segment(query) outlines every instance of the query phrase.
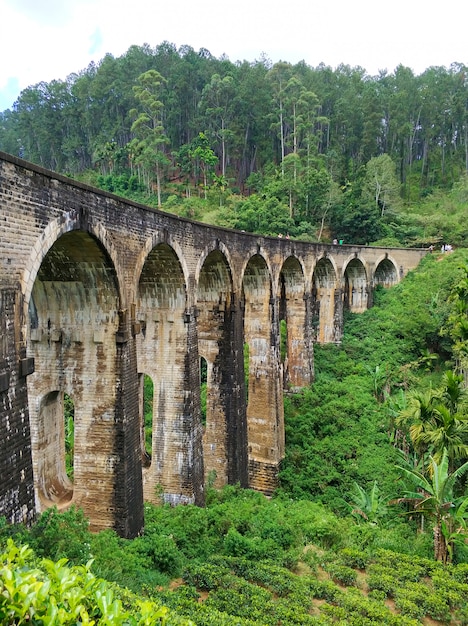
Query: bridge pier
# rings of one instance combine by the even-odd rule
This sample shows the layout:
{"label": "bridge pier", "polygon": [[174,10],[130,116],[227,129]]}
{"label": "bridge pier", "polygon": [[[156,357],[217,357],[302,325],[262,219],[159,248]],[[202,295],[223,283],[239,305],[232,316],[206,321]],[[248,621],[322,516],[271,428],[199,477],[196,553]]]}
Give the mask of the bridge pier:
{"label": "bridge pier", "polygon": [[265,264],[261,257],[256,256],[248,263],[244,277],[244,327],[245,341],[248,347],[248,365],[247,430],[249,462],[249,486],[270,495],[277,486],[277,475],[280,462],[284,455],[284,437],[283,374],[280,353],[278,300],[272,296],[271,284]]}
{"label": "bridge pier", "polygon": [[4,516],[9,523],[32,523],[36,514],[35,507],[28,400],[27,389],[27,377],[33,369],[33,360],[26,357],[26,352],[20,331],[24,323],[22,315],[23,309],[22,297],[18,289],[13,287],[0,288],[0,431],[1,435],[0,446],[0,516]]}

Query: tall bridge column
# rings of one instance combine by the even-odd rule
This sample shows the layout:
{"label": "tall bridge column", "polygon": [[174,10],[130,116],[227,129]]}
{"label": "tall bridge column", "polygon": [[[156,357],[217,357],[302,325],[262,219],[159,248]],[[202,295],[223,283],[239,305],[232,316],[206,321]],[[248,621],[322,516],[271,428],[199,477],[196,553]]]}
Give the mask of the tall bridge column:
{"label": "tall bridge column", "polygon": [[152,454],[149,465],[143,469],[144,495],[148,501],[157,501],[161,488],[165,501],[173,503],[204,503],[204,490],[202,432],[200,408],[200,376],[196,311],[194,307],[187,308],[187,293],[183,271],[175,252],[167,243],[160,243],[152,250],[143,267],[139,282],[139,297],[137,317],[142,327],[137,344],[138,373],[151,376],[153,384]]}
{"label": "tall bridge column", "polygon": [[284,264],[280,277],[279,293],[280,303],[280,317],[286,324],[284,371],[284,390],[295,392],[311,384],[314,376],[312,315],[310,311],[310,300],[305,293],[304,277],[299,262],[290,256]]}
{"label": "tall bridge column", "polygon": [[9,523],[31,523],[35,516],[35,507],[31,451],[31,446],[26,376],[31,373],[34,365],[33,359],[27,359],[25,350],[21,343],[20,332],[22,325],[22,308],[19,292],[11,288],[0,288],[0,431],[1,435],[0,446],[0,516],[4,516]]}
{"label": "tall bridge column", "polygon": [[258,256],[253,258],[246,269],[244,280],[245,309],[244,314],[244,334],[249,353],[248,366],[248,395],[247,416],[249,467],[249,486],[270,495],[277,485],[277,476],[280,462],[284,455],[284,419],[282,377],[282,369],[280,359],[279,321],[276,301],[272,296],[268,273],[262,259]]}

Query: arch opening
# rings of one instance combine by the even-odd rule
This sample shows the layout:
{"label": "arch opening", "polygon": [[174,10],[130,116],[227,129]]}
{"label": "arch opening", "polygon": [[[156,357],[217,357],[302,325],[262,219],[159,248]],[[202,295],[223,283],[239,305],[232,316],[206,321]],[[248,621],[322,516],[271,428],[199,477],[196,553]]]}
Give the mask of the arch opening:
{"label": "arch opening", "polygon": [[321,343],[336,342],[341,336],[340,330],[336,325],[337,318],[339,317],[338,302],[336,302],[336,275],[334,267],[330,260],[326,258],[323,258],[318,261],[313,273],[312,288],[312,324],[314,329],[315,341]]}
{"label": "arch opening", "polygon": [[27,351],[35,359],[35,372],[27,378],[30,414],[32,459],[36,499],[39,510],[72,501],[83,508],[97,528],[112,525],[112,494],[107,485],[111,477],[106,469],[115,449],[115,433],[106,426],[115,414],[117,364],[116,353],[116,335],[119,325],[119,299],[115,269],[104,248],[90,233],[77,230],[61,235],[44,256],[33,285],[28,305]]}
{"label": "arch opening", "polygon": [[206,359],[202,356],[200,356],[200,401],[201,421],[203,426],[206,427],[207,413],[207,407],[208,385],[208,364]]}
{"label": "arch opening", "polygon": [[398,273],[397,269],[394,264],[389,258],[384,258],[377,266],[374,275],[374,285],[380,285],[386,288],[394,285],[398,283]]}
{"label": "arch opening", "polygon": [[75,428],[74,418],[75,410],[74,402],[71,396],[64,392],[63,406],[64,404],[64,417],[65,439],[66,473],[70,480],[73,481],[74,469],[74,450]]}
{"label": "arch opening", "polygon": [[41,438],[43,444],[41,457],[37,465],[36,478],[39,486],[38,493],[42,509],[54,505],[60,508],[70,503],[73,497],[73,482],[67,470],[67,454],[64,401],[64,393],[56,390],[44,395],[40,402],[38,421]]}
{"label": "arch opening", "polygon": [[346,267],[344,274],[343,305],[344,309],[354,313],[359,313],[365,311],[368,307],[368,294],[367,275],[364,265],[360,259],[355,258],[350,261]]}
{"label": "arch opening", "polygon": [[139,373],[139,409],[140,431],[140,443],[143,468],[151,466],[153,443],[153,424],[154,402],[154,386],[153,379],[147,374]]}

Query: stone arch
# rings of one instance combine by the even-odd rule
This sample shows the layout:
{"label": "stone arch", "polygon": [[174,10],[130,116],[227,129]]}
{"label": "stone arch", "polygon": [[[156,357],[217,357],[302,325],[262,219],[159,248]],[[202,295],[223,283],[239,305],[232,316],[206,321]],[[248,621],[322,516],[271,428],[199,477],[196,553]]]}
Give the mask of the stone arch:
{"label": "stone arch", "polygon": [[285,353],[282,357],[283,362],[284,386],[285,390],[297,390],[311,383],[313,370],[313,361],[310,328],[307,321],[304,268],[296,256],[288,256],[281,267],[278,286],[279,317],[283,327],[282,332],[284,333],[282,349]]}
{"label": "stone arch", "polygon": [[227,245],[222,241],[216,239],[211,246],[207,246],[200,255],[195,272],[195,284],[198,285],[200,281],[200,274],[204,266],[207,257],[217,250],[220,254],[224,259],[223,263],[227,268],[229,272],[232,289],[234,289],[233,264],[231,253]]}
{"label": "stone arch", "polygon": [[136,301],[139,297],[139,286],[144,266],[147,264],[149,257],[159,245],[165,245],[173,250],[174,255],[177,259],[178,265],[182,273],[185,285],[189,285],[189,272],[183,251],[177,240],[173,241],[167,230],[157,232],[146,239],[136,260],[133,278],[133,283],[136,287],[136,293],[132,295]]}
{"label": "stone arch", "polygon": [[200,356],[206,359],[207,373],[206,425],[203,438],[205,477],[214,471],[216,475],[215,486],[238,482],[240,470],[236,460],[241,444],[237,437],[237,412],[233,409],[238,405],[239,399],[232,383],[236,378],[235,337],[235,328],[232,273],[226,256],[218,247],[203,255],[197,273],[196,307],[197,314],[198,347]]}
{"label": "stone arch", "polygon": [[243,275],[242,287],[244,308],[244,339],[248,347],[248,383],[247,428],[249,464],[249,486],[270,494],[276,486],[278,466],[281,459],[284,455],[284,422],[282,388],[282,371],[279,352],[279,327],[277,309],[272,291],[272,278],[265,259],[258,253],[248,260]]}
{"label": "stone arch", "polygon": [[376,262],[376,268],[374,274],[374,286],[380,285],[386,288],[394,285],[399,282],[399,274],[396,263],[387,253],[385,257]]}
{"label": "stone arch", "polygon": [[323,257],[317,261],[314,269],[312,279],[312,304],[311,308],[313,332],[315,341],[319,343],[335,342],[341,339],[342,304],[339,290],[337,286],[337,273],[336,268],[332,260],[327,257]]}
{"label": "stone arch", "polygon": [[369,305],[369,290],[367,272],[363,262],[357,255],[349,261],[346,266],[343,273],[343,305],[345,309],[355,313],[359,313],[365,311]]}
{"label": "stone arch", "polygon": [[[102,243],[91,233],[76,229],[68,229],[49,246],[38,268],[29,296],[28,331],[27,335],[28,353],[35,359],[35,371],[28,379],[32,451],[36,501],[39,511],[58,502],[72,501],[83,508],[91,519],[92,527],[97,529],[115,525],[113,511],[116,507],[114,489],[117,454],[115,420],[118,371],[116,337],[120,322],[120,299],[115,267]],[[63,480],[62,455],[55,455],[56,446],[64,440],[60,432],[63,428],[63,393],[73,397],[75,415],[74,442],[75,454],[73,492],[71,496],[70,481]],[[53,432],[44,432],[42,420],[46,418]]]}
{"label": "stone arch", "polygon": [[[113,243],[104,226],[99,222],[94,222],[88,219],[85,225],[81,223],[80,215],[74,210],[65,213],[61,218],[50,221],[35,242],[32,248],[23,273],[21,289],[24,297],[24,319],[27,319],[30,298],[37,274],[44,258],[60,237],[72,231],[78,231],[86,232],[98,242],[106,252],[114,268],[120,300],[123,295],[120,287],[124,282],[121,275],[118,260],[118,255]],[[125,306],[121,301],[121,307]]]}
{"label": "stone arch", "polygon": [[163,487],[165,500],[173,503],[184,502],[198,502],[203,479],[202,436],[198,382],[198,351],[189,350],[196,340],[195,318],[187,309],[187,283],[181,258],[170,244],[160,239],[147,255],[139,276],[137,292],[136,317],[140,324],[141,332],[136,338],[137,350],[137,368],[139,374],[146,373],[153,381],[153,427],[151,464],[143,470],[144,498],[154,502],[159,498],[156,490],[159,484]]}

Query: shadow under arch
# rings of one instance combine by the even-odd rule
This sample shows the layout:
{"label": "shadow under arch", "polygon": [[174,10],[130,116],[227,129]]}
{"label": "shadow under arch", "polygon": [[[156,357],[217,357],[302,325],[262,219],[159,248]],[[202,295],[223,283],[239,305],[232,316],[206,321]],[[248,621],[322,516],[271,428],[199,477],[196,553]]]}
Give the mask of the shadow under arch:
{"label": "shadow under arch", "polygon": [[342,303],[340,291],[337,284],[337,274],[335,266],[328,257],[323,257],[317,261],[314,269],[312,279],[312,303],[311,307],[312,323],[314,330],[314,340],[319,343],[338,342],[341,338],[341,330],[338,320],[342,320]]}
{"label": "shadow under arch", "polygon": [[24,308],[25,320],[27,319],[30,306],[30,298],[36,278],[42,263],[49,251],[61,237],[75,231],[87,234],[90,238],[94,239],[96,243],[104,252],[114,270],[117,289],[120,301],[120,307],[124,308],[126,304],[123,300],[123,293],[120,287],[123,283],[123,278],[120,274],[118,259],[118,254],[113,245],[112,239],[108,237],[105,227],[99,222],[94,222],[88,215],[85,219],[78,211],[71,211],[64,214],[61,218],[51,221],[45,228],[32,247],[26,266],[29,270],[22,275],[22,290],[24,301]]}
{"label": "shadow under arch", "polygon": [[247,485],[246,439],[245,418],[245,399],[242,352],[242,329],[238,304],[235,300],[231,268],[223,251],[217,247],[206,255],[198,273],[196,296],[198,347],[200,357],[206,361],[206,422],[203,439],[205,478],[216,476],[214,484],[219,487],[225,484],[233,484],[240,482],[243,487]]}
{"label": "shadow under arch", "polygon": [[154,386],[153,407],[151,464],[143,469],[143,486],[145,499],[156,503],[161,498],[158,489],[162,487],[165,501],[174,504],[188,502],[202,503],[203,464],[198,375],[199,367],[197,350],[190,350],[194,343],[195,321],[193,314],[187,309],[187,288],[185,272],[180,257],[169,243],[159,240],[146,256],[139,278],[137,295],[136,318],[140,322],[141,332],[136,338],[137,368],[139,375],[144,373],[151,377]]}
{"label": "shadow under arch", "polygon": [[355,257],[349,261],[344,271],[343,280],[343,308],[354,313],[360,313],[368,309],[369,303],[369,283],[365,266],[361,259]]}
{"label": "shadow under arch", "polygon": [[376,264],[376,268],[374,274],[374,286],[379,285],[385,287],[385,288],[390,287],[398,283],[400,279],[396,264],[393,260],[387,256]]}
{"label": "shadow under arch", "polygon": [[[115,268],[101,242],[88,232],[72,228],[60,236],[46,252],[39,267],[30,293],[27,338],[28,353],[35,358],[35,372],[27,378],[30,415],[33,467],[37,507],[41,510],[59,501],[72,501],[83,508],[91,520],[92,527],[97,529],[115,525],[114,512],[116,505],[114,489],[116,466],[117,431],[115,427],[116,391],[119,374],[117,356],[116,336],[120,322],[120,300]],[[54,455],[58,443],[63,441],[63,394],[68,394],[74,400],[74,473],[73,490],[69,480],[63,479],[62,454]],[[45,433],[42,422],[46,418],[52,430]]]}

